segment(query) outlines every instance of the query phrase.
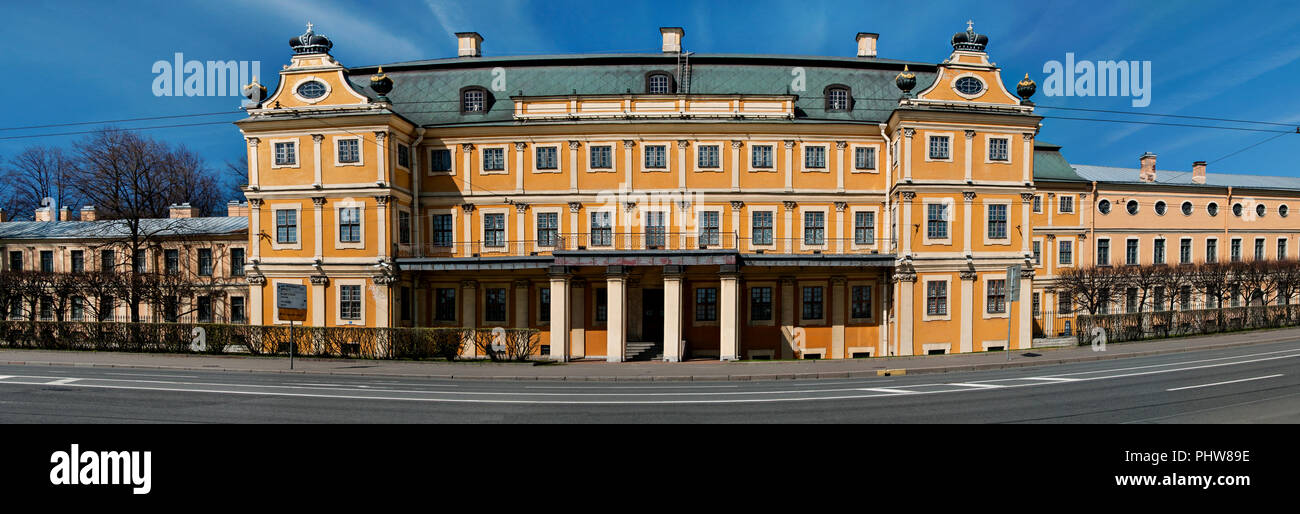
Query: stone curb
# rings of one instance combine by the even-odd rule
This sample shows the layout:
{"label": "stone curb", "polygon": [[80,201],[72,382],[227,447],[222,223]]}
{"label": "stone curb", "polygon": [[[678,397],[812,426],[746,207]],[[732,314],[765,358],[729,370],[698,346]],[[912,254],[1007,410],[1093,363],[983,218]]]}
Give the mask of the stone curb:
{"label": "stone curb", "polygon": [[189,366],[173,366],[137,364],[40,361],[6,361],[6,365],[45,366],[68,366],[84,368],[107,368],[150,369],[180,371],[211,371],[313,375],[368,376],[454,380],[508,381],[640,382],[729,381],[756,381],[864,378],[889,375],[930,374],[995,370],[1096,361],[1229,348],[1296,340],[1295,335],[1291,337],[1223,343],[1177,348],[1170,348],[1088,356],[999,363],[963,364],[946,366],[796,373],[702,375],[556,376],[409,374],[376,372],[287,370]]}

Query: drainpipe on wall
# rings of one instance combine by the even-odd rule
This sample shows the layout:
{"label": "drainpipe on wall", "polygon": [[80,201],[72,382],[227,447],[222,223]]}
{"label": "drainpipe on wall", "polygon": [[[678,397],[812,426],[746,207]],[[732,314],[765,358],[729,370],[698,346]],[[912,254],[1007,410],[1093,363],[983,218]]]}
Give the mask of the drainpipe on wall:
{"label": "drainpipe on wall", "polygon": [[1091,206],[1088,213],[1089,219],[1089,242],[1091,250],[1090,253],[1094,260],[1093,265],[1095,265],[1095,239],[1096,241],[1095,235],[1096,205],[1098,201],[1098,181],[1092,181],[1091,200]]}
{"label": "drainpipe on wall", "polygon": [[[1223,242],[1229,245],[1231,244],[1229,233],[1229,216],[1231,213],[1233,198],[1233,190],[1232,186],[1227,186],[1227,196],[1225,206],[1228,210],[1223,217],[1224,221],[1223,236]],[[1231,259],[1231,255],[1229,255],[1229,260]]]}

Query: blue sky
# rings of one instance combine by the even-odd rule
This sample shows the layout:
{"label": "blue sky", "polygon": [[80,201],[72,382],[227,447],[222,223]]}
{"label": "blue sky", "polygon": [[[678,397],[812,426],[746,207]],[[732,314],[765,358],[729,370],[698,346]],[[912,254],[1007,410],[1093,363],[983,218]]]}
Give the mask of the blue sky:
{"label": "blue sky", "polygon": [[[1300,43],[1300,5],[1295,2],[1043,2],[892,2],[528,1],[292,2],[231,0],[223,2],[129,2],[6,3],[1,9],[0,67],[10,73],[0,90],[8,100],[0,128],[237,110],[238,97],[154,97],[152,64],[182,51],[187,59],[261,61],[264,75],[289,62],[288,38],[300,34],[308,20],[335,42],[333,55],[348,67],[455,55],[454,31],[480,31],[486,55],[658,51],[660,26],[684,26],[688,51],[854,56],[857,31],[880,33],[879,55],[888,58],[938,63],[950,53],[949,37],[973,18],[976,31],[990,36],[989,56],[1003,68],[1003,81],[1011,87],[1027,72],[1040,84],[1039,105],[1267,121],[1300,125]],[[1287,135],[1222,160],[1215,160],[1274,135],[1261,132],[1077,121],[1048,118],[1039,139],[1061,145],[1072,163],[1136,167],[1138,155],[1148,150],[1159,154],[1159,169],[1188,170],[1194,160],[1211,160],[1210,171],[1300,176],[1299,134]],[[1048,97],[1043,94],[1046,61],[1064,61],[1067,51],[1080,60],[1151,60],[1153,82],[1149,107],[1135,108],[1124,97]],[[151,130],[146,134],[192,146],[216,168],[243,155],[243,147],[235,126],[224,124]],[[80,135],[11,139],[20,136],[94,129],[94,125],[30,130],[0,130],[0,160],[31,144],[68,145]],[[1042,109],[1038,114],[1198,124],[1215,122]],[[124,123],[124,127],[235,120],[235,115]],[[1270,130],[1295,130],[1277,126],[1220,124]],[[274,76],[261,81],[274,88]]]}

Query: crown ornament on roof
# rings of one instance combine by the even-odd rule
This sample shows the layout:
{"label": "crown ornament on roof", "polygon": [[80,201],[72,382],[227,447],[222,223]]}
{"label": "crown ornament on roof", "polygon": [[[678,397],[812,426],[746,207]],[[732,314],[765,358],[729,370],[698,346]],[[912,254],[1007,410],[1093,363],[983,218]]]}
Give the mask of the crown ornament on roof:
{"label": "crown ornament on roof", "polygon": [[1026,73],[1024,78],[1017,84],[1017,93],[1022,99],[1022,105],[1033,105],[1028,99],[1035,94],[1037,87],[1036,83],[1030,78],[1028,73]]}
{"label": "crown ornament on roof", "polygon": [[984,52],[988,42],[988,36],[976,33],[973,29],[973,20],[968,20],[967,31],[954,34],[951,41],[954,50],[967,51]]}
{"label": "crown ornament on roof", "polygon": [[916,85],[916,78],[915,74],[910,72],[908,66],[904,65],[904,70],[895,77],[896,86],[903,92],[904,96],[910,96],[912,89],[914,89]]}
{"label": "crown ornament on roof", "polygon": [[393,89],[393,80],[384,73],[382,67],[378,67],[377,74],[370,76],[370,88],[378,94],[378,101],[386,103],[391,103],[386,95]]}
{"label": "crown ornament on roof", "polygon": [[307,29],[305,33],[290,40],[289,44],[296,55],[328,53],[332,47],[332,43],[326,36],[314,33],[312,23],[306,23]]}

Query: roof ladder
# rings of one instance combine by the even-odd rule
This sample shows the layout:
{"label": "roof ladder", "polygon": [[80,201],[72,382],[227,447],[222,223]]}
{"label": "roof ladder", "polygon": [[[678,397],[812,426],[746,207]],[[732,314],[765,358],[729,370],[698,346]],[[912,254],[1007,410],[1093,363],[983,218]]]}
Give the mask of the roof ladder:
{"label": "roof ladder", "polygon": [[678,54],[678,73],[679,79],[678,90],[678,94],[690,94],[691,70],[689,59],[693,52],[686,52],[684,51]]}

